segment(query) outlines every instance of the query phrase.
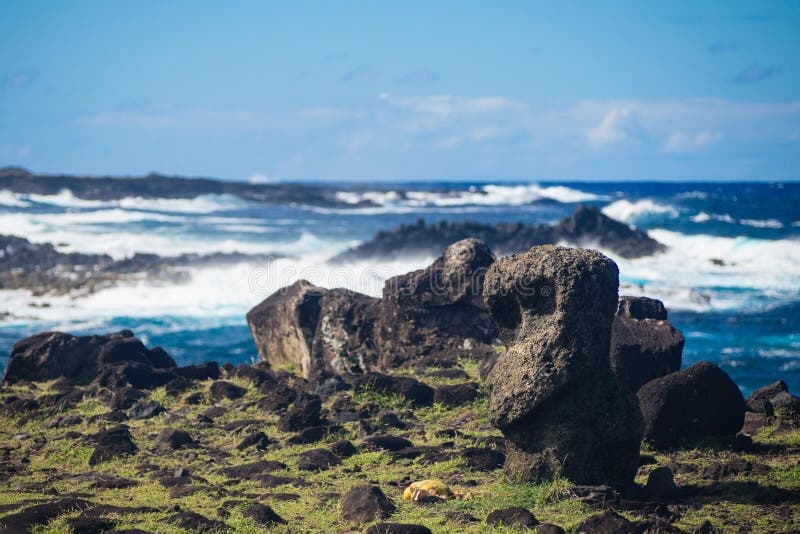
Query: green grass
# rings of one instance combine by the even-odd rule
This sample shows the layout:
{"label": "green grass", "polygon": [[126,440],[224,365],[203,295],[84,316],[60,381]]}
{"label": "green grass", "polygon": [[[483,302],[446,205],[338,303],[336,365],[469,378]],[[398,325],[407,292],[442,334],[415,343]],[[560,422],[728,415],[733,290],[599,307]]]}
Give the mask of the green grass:
{"label": "green grass", "polygon": [[[519,505],[528,509],[541,521],[557,524],[572,532],[584,519],[598,512],[577,498],[570,481],[562,479],[534,484],[511,484],[505,480],[502,469],[490,472],[472,471],[457,454],[442,461],[427,463],[420,458],[412,460],[394,459],[387,453],[362,450],[329,470],[309,474],[298,469],[298,455],[305,450],[326,446],[335,439],[348,438],[357,446],[362,438],[358,423],[345,423],[341,432],[309,445],[287,445],[286,440],[293,435],[277,429],[278,415],[261,412],[256,405],[262,394],[247,379],[226,379],[249,389],[244,399],[216,402],[230,410],[209,428],[197,422],[197,416],[209,407],[210,398],[200,405],[186,405],[185,398],[195,391],[207,392],[210,382],[197,384],[191,391],[172,396],[160,387],[148,396],[166,407],[169,413],[149,420],[127,422],[139,450],[135,455],[117,458],[94,467],[87,465],[94,447],[86,440],[56,439],[69,429],[88,435],[110,425],[91,418],[108,412],[104,402],[89,396],[69,412],[82,414],[84,422],[66,430],[47,427],[65,413],[45,413],[19,426],[20,414],[0,414],[0,445],[17,446],[10,453],[12,463],[26,459],[25,470],[0,485],[0,505],[55,498],[35,483],[43,483],[63,495],[78,493],[97,503],[131,507],[149,506],[159,510],[154,513],[114,516],[118,528],[138,528],[151,532],[177,533],[182,530],[163,522],[176,506],[225,522],[233,533],[361,532],[368,525],[355,525],[341,519],[339,496],[358,484],[375,483],[398,505],[391,522],[424,524],[434,532],[458,534],[512,532],[509,528],[492,528],[482,522],[493,509]],[[720,488],[716,494],[693,498],[691,505],[682,508],[676,526],[690,532],[709,517],[721,531],[759,531],[800,529],[800,511],[797,505],[782,506],[759,503],[748,484],[800,492],[800,432],[772,426],[753,437],[758,444],[772,448],[761,454],[741,454],[721,449],[713,442],[696,443],[693,447],[673,452],[655,451],[643,446],[643,453],[655,455],[658,464],[641,467],[636,481],[643,484],[654,467],[676,463],[696,467],[675,475],[678,485]],[[414,426],[406,430],[390,430],[418,445],[437,445],[453,441],[453,451],[475,444],[476,438],[500,435],[489,423],[488,399],[485,393],[472,403],[454,408],[438,405],[414,409],[404,398],[369,390],[342,392],[324,404],[326,410],[341,395],[352,395],[353,406],[370,405],[374,411],[394,410]],[[232,480],[218,473],[222,467],[252,462],[261,459],[281,461],[288,466],[273,475],[302,478],[309,485],[265,488],[250,480]],[[207,481],[193,484],[211,488],[185,497],[171,498],[169,489],[162,487],[148,463],[168,473],[181,466]],[[457,497],[428,505],[403,500],[402,493],[409,482],[436,477],[449,485]],[[768,466],[767,472],[739,475],[720,482],[704,479],[698,470],[713,462],[725,462],[740,458]],[[258,501],[269,505],[289,523],[265,530],[241,515],[247,505],[227,506],[230,516],[219,515],[225,501]],[[165,453],[155,448],[154,438],[165,425],[169,416],[170,426],[184,429],[201,441],[201,447]],[[78,476],[89,473],[133,479],[138,483],[131,488],[98,490],[91,487],[91,480]],[[275,441],[265,453],[235,450],[245,435],[259,430]],[[0,391],[0,396],[43,396],[51,390],[46,384],[33,391],[20,386]],[[224,432],[223,424],[243,419],[260,419],[264,422],[240,432]],[[67,533],[66,514],[36,531],[43,533]],[[478,383],[479,362],[463,360],[460,366]],[[457,513],[477,517],[478,523],[459,523]],[[294,493],[295,500],[278,500],[270,496],[277,493]],[[433,386],[455,381],[432,379],[420,377]],[[458,430],[455,438],[442,437],[441,430]],[[630,519],[641,519],[641,514],[625,513]],[[15,434],[27,434],[22,440],[11,439]]]}

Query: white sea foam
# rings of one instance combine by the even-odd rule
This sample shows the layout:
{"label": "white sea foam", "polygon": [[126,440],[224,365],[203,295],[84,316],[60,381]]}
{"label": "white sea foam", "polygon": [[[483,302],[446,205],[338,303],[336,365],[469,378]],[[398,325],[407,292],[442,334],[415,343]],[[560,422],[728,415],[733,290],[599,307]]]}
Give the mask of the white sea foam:
{"label": "white sea foam", "polygon": [[28,207],[30,203],[22,199],[20,195],[11,191],[7,190],[0,190],[0,205],[10,207]]}
{"label": "white sea foam", "polygon": [[638,219],[650,215],[666,215],[672,218],[678,217],[679,213],[677,209],[672,206],[658,204],[651,199],[644,199],[633,202],[626,199],[620,199],[602,208],[603,213],[612,218],[629,223],[633,223]]}
{"label": "white sea foam", "polygon": [[[652,256],[631,260],[615,257],[620,269],[621,281],[629,285],[628,291],[638,292],[663,300],[670,309],[706,310],[711,309],[754,309],[753,296],[770,296],[777,304],[796,298],[800,280],[800,273],[796,266],[800,264],[800,241],[791,239],[767,240],[742,237],[729,238],[706,235],[687,235],[663,229],[654,229],[649,232],[651,236],[669,247],[666,252]],[[713,260],[722,260],[725,264],[717,265]],[[702,295],[711,296],[707,303]]]}
{"label": "white sea foam", "polygon": [[251,202],[236,196],[227,194],[217,195],[213,193],[192,198],[181,198],[169,199],[165,198],[153,199],[137,197],[128,197],[116,201],[116,205],[128,209],[167,212],[172,213],[185,213],[202,214],[234,209],[249,205]]}
{"label": "white sea foam", "polygon": [[756,219],[739,219],[740,224],[741,224],[757,228],[762,228],[779,229],[784,227],[783,223],[775,219],[768,219],[764,220]]}
{"label": "white sea foam", "polygon": [[553,186],[543,187],[537,184],[517,185],[500,185],[491,184],[480,187],[472,187],[467,190],[438,191],[414,190],[407,191],[404,199],[397,191],[338,192],[336,196],[338,200],[354,205],[364,201],[370,201],[380,206],[394,210],[399,208],[485,206],[521,206],[545,199],[549,199],[564,203],[573,203],[607,199],[607,197],[563,186]]}
{"label": "white sea foam", "polygon": [[[783,223],[776,219],[767,219],[763,220],[759,219],[739,219],[738,223],[742,225],[758,228],[780,229],[784,227]],[[713,220],[732,224],[736,224],[737,220],[727,214],[711,214],[701,211],[690,219],[694,222],[701,223]]]}
{"label": "white sea foam", "polygon": [[18,195],[13,197],[20,201],[30,200],[37,203],[68,208],[94,208],[113,207],[141,211],[157,211],[171,213],[195,213],[200,214],[235,209],[249,204],[251,202],[233,195],[224,194],[220,195],[214,194],[199,195],[193,198],[157,198],[127,197],[115,200],[88,200],[77,197],[68,189],[63,189],[59,193],[52,195],[31,194],[27,195]]}

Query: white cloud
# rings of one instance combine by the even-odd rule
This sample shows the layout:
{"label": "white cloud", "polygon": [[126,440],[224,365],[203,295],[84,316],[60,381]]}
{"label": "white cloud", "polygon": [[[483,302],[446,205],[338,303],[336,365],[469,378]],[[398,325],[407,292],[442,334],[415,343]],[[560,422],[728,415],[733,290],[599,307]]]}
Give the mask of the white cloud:
{"label": "white cloud", "polygon": [[721,140],[723,137],[722,133],[707,131],[693,132],[695,133],[680,132],[676,132],[669,136],[664,147],[667,152],[676,153],[682,153],[698,151],[703,149]]}
{"label": "white cloud", "polygon": [[586,135],[590,146],[594,149],[599,149],[609,145],[613,145],[629,139],[634,139],[639,137],[642,130],[640,119],[638,114],[630,108],[623,107],[610,109],[603,117],[600,123],[593,127],[589,128]]}

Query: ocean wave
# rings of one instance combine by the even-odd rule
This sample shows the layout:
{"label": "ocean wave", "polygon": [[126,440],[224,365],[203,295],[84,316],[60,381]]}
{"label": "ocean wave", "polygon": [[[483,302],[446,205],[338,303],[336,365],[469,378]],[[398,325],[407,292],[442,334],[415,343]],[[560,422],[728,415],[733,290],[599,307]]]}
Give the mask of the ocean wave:
{"label": "ocean wave", "polygon": [[705,192],[694,190],[678,194],[675,198],[682,199],[701,199],[699,200],[707,199],[709,195]]}
{"label": "ocean wave", "polygon": [[30,206],[30,203],[22,199],[20,195],[11,191],[7,190],[0,190],[0,205],[8,207],[26,207]]}
{"label": "ocean wave", "polygon": [[668,308],[699,311],[712,310],[752,310],[764,305],[766,299],[776,306],[799,299],[800,275],[796,267],[800,262],[800,240],[788,239],[770,240],[741,237],[730,238],[707,235],[687,235],[664,229],[649,230],[650,235],[668,247],[666,252],[652,256],[630,260],[607,253],[619,263],[621,282],[626,284],[628,290],[663,300]]}
{"label": "ocean wave", "polygon": [[678,210],[674,206],[657,204],[653,199],[644,199],[633,202],[626,199],[620,199],[602,208],[602,212],[611,218],[630,223],[647,216],[658,215],[665,215],[671,218],[675,218],[679,216]]}
{"label": "ocean wave", "polygon": [[126,197],[115,202],[117,206],[128,209],[174,213],[201,214],[235,209],[254,204],[252,202],[233,195],[225,194],[208,194],[190,198],[177,198],[173,199],[161,198],[156,199],[137,197]]}
{"label": "ocean wave", "polygon": [[739,222],[740,224],[749,226],[757,228],[761,228],[780,229],[784,227],[783,223],[775,219],[768,219],[764,220],[756,219],[740,219]]}
{"label": "ocean wave", "polygon": [[543,187],[537,184],[517,185],[501,185],[490,184],[479,187],[473,186],[466,190],[437,191],[409,190],[402,195],[396,191],[337,192],[336,198],[353,206],[367,200],[382,207],[395,209],[400,208],[442,207],[489,206],[521,206],[545,199],[553,200],[563,203],[574,203],[609,199],[607,197],[563,186],[551,186]]}
{"label": "ocean wave", "polygon": [[[738,219],[738,224],[758,228],[779,229],[784,228],[784,224],[776,219],[748,219]],[[722,222],[733,224],[737,224],[737,220],[727,214],[712,214],[702,211],[691,217],[691,221],[698,223],[708,222],[712,220]]]}
{"label": "ocean wave", "polygon": [[[252,203],[237,196],[226,194],[210,194],[202,195],[192,198],[155,198],[129,197],[113,200],[90,200],[77,197],[70,190],[65,188],[55,195],[30,194],[13,196],[17,201],[31,201],[36,203],[67,208],[107,208],[118,207],[123,209],[141,211],[153,211],[171,213],[195,213],[200,214],[235,209]],[[19,207],[26,207],[26,205],[19,205]]]}

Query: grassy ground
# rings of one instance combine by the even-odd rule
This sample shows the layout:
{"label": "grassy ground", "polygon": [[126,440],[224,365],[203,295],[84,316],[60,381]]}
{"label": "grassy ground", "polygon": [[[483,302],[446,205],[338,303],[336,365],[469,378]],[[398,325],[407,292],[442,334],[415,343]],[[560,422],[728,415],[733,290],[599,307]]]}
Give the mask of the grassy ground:
{"label": "grassy ground", "polygon": [[[356,402],[396,411],[412,428],[390,431],[420,445],[446,445],[453,458],[427,464],[421,460],[395,460],[387,453],[362,451],[332,468],[312,474],[297,469],[298,453],[348,437],[357,447],[362,437],[358,423],[345,423],[342,432],[312,445],[287,445],[290,434],[279,431],[276,425],[279,416],[258,410],[259,391],[245,380],[228,379],[249,389],[244,399],[217,403],[230,409],[210,426],[201,425],[196,417],[212,404],[188,405],[183,400],[194,391],[208,392],[210,382],[197,384],[193,390],[171,397],[162,389],[152,391],[150,397],[167,407],[168,413],[148,420],[126,421],[140,452],[89,467],[93,446],[80,439],[62,438],[66,430],[90,434],[110,425],[102,421],[89,422],[89,418],[109,411],[98,398],[87,398],[69,412],[84,416],[83,422],[67,429],[47,428],[64,413],[53,413],[20,423],[21,414],[0,415],[0,448],[9,449],[7,461],[24,469],[0,485],[0,516],[16,512],[26,501],[53,500],[55,495],[79,495],[96,503],[128,507],[154,507],[158,512],[109,516],[117,519],[117,529],[136,528],[151,532],[183,532],[163,522],[178,506],[226,523],[233,532],[360,532],[368,526],[349,523],[340,516],[340,495],[353,486],[367,483],[379,485],[398,507],[391,522],[423,524],[436,533],[508,532],[512,530],[487,526],[482,520],[494,509],[512,506],[526,507],[542,522],[556,523],[569,531],[599,510],[585,503],[567,480],[525,485],[508,484],[500,470],[485,472],[468,469],[457,451],[497,432],[489,423],[486,396],[454,409],[441,406],[413,409],[401,399],[372,392],[350,393]],[[800,431],[772,426],[754,437],[759,453],[736,453],[708,444],[671,453],[643,450],[643,454],[654,456],[657,463],[642,467],[636,481],[645,484],[649,471],[664,464],[673,468],[677,485],[695,487],[694,495],[664,505],[677,527],[690,532],[709,518],[720,531],[741,532],[800,531],[800,508],[781,492],[800,492]],[[282,461],[288,468],[271,474],[302,479],[306,484],[289,484],[269,489],[253,481],[232,479],[218,473],[221,468],[262,459]],[[411,482],[430,478],[442,479],[458,497],[424,505],[401,499],[404,488]],[[176,498],[153,475],[183,467],[206,482],[194,481],[196,493]],[[201,443],[199,447],[165,453],[155,447],[155,437],[164,426],[185,429]],[[249,501],[269,504],[288,524],[262,529],[241,514]],[[235,450],[242,437],[259,429],[275,442],[264,452]],[[126,489],[93,489],[89,473],[132,479],[136,484]],[[47,383],[33,391],[27,388],[3,389],[2,396],[40,396],[48,393]],[[37,531],[45,533],[70,532],[65,519],[76,514],[63,515]],[[224,431],[223,424],[250,418],[264,421],[239,432]],[[742,464],[746,467],[736,474],[715,472],[708,466]],[[463,368],[478,382],[476,363],[463,361]],[[650,512],[626,510],[622,515],[635,520]],[[432,385],[455,382],[419,377]],[[474,523],[460,521],[466,514],[478,520]],[[455,429],[456,437],[441,437]],[[219,513],[225,507],[231,515]]]}

